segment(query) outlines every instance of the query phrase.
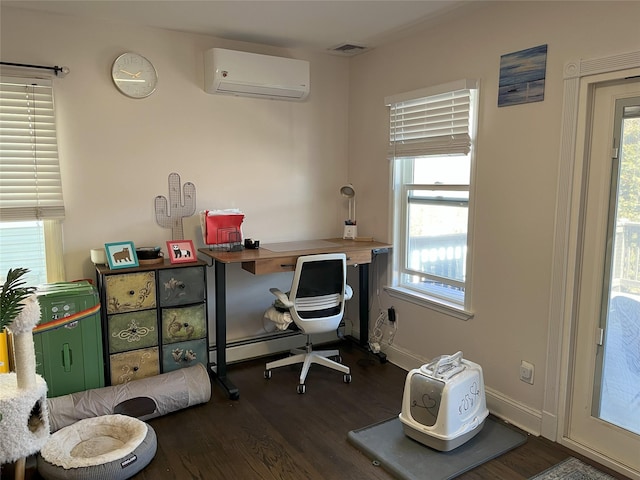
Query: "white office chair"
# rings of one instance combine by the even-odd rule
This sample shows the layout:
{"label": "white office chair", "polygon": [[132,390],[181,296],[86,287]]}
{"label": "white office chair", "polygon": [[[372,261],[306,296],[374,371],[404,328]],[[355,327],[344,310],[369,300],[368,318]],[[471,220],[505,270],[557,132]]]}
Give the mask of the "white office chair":
{"label": "white office chair", "polygon": [[[351,382],[350,368],[340,363],[341,359],[338,350],[313,351],[310,339],[310,334],[336,331],[344,315],[345,301],[351,298],[353,293],[351,287],[346,284],[346,255],[343,253],[300,256],[297,261],[291,289],[288,295],[275,288],[269,289],[277,298],[275,307],[288,309],[294,322],[301,331],[307,335],[306,348],[292,350],[290,357],[267,363],[264,375],[267,379],[271,378],[273,368],[301,363],[303,364],[297,389],[298,394],[305,394],[305,380],[312,362],[344,373],[343,379],[346,384]],[[338,361],[332,360],[328,357],[337,357]]]}

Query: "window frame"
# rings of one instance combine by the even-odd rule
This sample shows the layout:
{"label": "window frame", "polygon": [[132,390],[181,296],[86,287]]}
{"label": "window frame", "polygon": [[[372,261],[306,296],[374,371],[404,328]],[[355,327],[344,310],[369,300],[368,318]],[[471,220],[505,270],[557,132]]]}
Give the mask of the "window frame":
{"label": "window frame", "polygon": [[[441,157],[447,154],[434,155],[398,156],[393,155],[393,143],[390,138],[390,162],[392,227],[394,243],[390,273],[389,284],[385,289],[391,296],[408,301],[461,320],[469,320],[474,316],[472,309],[471,267],[473,256],[473,240],[475,165],[475,146],[479,105],[479,83],[475,81],[465,80],[414,91],[385,99],[388,106],[393,104],[393,98],[408,99],[429,96],[456,90],[463,84],[472,91],[470,96],[471,108],[469,112],[469,184],[453,183],[414,183],[413,174],[415,159],[423,157]],[[464,268],[465,276],[463,283],[448,279],[442,283],[464,285],[464,300],[460,302],[437,294],[434,289],[430,292],[412,287],[402,280],[402,276],[411,274],[412,270],[405,265],[409,248],[409,208],[411,203],[410,190],[420,190],[463,191],[468,193],[468,200],[462,203],[459,199],[452,201],[445,198],[438,202],[444,205],[466,203],[467,213],[466,256]],[[441,278],[423,274],[419,274],[432,279]]]}

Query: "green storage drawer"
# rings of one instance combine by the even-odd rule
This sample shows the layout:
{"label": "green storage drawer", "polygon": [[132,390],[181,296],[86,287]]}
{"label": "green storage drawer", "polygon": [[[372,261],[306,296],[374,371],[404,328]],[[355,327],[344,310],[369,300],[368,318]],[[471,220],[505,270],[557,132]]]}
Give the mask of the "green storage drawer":
{"label": "green storage drawer", "polygon": [[159,352],[159,348],[155,345],[154,347],[146,348],[114,354],[110,356],[110,373],[111,385],[117,385],[144,378],[160,374]]}
{"label": "green storage drawer", "polygon": [[198,339],[205,337],[207,332],[205,304],[201,303],[193,306],[176,308],[167,308],[162,310],[162,344],[166,344]]}
{"label": "green storage drawer", "polygon": [[48,387],[48,397],[54,397],[105,386],[102,343],[102,334],[99,297],[95,288],[88,281],[58,283],[40,286],[36,292],[41,310],[41,320],[33,332],[36,361],[36,372],[46,380]]}
{"label": "green storage drawer", "polygon": [[109,348],[109,353],[115,353],[149,347],[158,345],[158,332],[156,326],[156,310],[143,310],[139,311],[113,315],[108,317]]}
{"label": "green storage drawer", "polygon": [[205,270],[201,267],[186,267],[161,270],[158,271],[159,279],[160,307],[184,305],[205,301],[205,278],[204,280]]}
{"label": "green storage drawer", "polygon": [[208,351],[206,339],[189,341],[178,343],[163,345],[162,352],[163,372],[170,372],[181,368],[193,366],[197,363],[202,363],[206,368],[208,359]]}

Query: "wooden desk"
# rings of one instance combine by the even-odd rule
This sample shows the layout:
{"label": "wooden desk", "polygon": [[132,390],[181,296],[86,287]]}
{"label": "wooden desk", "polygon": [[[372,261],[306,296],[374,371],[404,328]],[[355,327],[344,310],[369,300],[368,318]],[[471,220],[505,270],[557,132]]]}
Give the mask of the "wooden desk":
{"label": "wooden desk", "polygon": [[325,253],[346,253],[348,265],[358,266],[359,278],[359,290],[360,346],[368,345],[369,287],[369,266],[375,254],[388,251],[391,245],[382,242],[346,240],[339,238],[327,239],[266,244],[255,250],[247,249],[235,252],[231,252],[207,248],[197,249],[201,254],[212,259],[215,270],[215,321],[217,378],[232,400],[239,398],[239,391],[227,377],[226,348],[226,264],[240,263],[243,269],[255,275],[294,271],[298,256]]}

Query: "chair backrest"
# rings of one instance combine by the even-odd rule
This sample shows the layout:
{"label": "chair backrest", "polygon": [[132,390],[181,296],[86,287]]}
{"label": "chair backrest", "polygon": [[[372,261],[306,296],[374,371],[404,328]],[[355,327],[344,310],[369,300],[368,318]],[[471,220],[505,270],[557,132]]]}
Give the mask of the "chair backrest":
{"label": "chair backrest", "polygon": [[289,299],[293,305],[290,310],[293,320],[304,333],[314,333],[329,332],[338,328],[344,314],[345,302],[346,270],[346,256],[343,252],[334,254],[322,254],[302,256],[298,258],[292,284],[289,294]]}

